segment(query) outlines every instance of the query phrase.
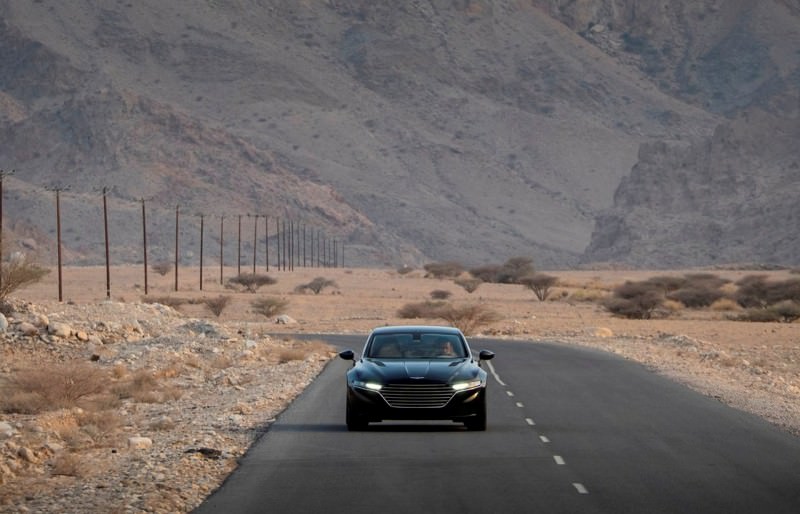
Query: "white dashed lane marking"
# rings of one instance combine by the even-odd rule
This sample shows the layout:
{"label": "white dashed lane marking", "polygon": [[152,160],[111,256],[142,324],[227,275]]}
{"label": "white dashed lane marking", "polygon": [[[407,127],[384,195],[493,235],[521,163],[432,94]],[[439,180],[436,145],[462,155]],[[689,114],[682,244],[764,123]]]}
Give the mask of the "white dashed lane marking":
{"label": "white dashed lane marking", "polygon": [[514,397],[514,393],[511,391],[506,391],[506,394],[510,397]]}
{"label": "white dashed lane marking", "polygon": [[562,457],[558,455],[554,455],[554,460],[557,465],[565,465],[566,463]]}
{"label": "white dashed lane marking", "polygon": [[522,402],[517,402],[516,405],[519,408],[523,408],[524,406]]}
{"label": "white dashed lane marking", "polygon": [[550,439],[543,435],[540,435],[539,437],[542,443],[550,443]]}
{"label": "white dashed lane marking", "polygon": [[534,420],[530,418],[526,418],[525,420],[528,425],[532,426],[536,425],[535,424]]}
{"label": "white dashed lane marking", "polygon": [[491,374],[493,375],[498,384],[502,386],[506,386],[506,384],[501,380],[499,376],[496,372],[494,367],[491,362],[492,361],[484,361],[486,362]]}
{"label": "white dashed lane marking", "polygon": [[589,494],[587,489],[583,484],[579,483],[574,483],[571,485],[573,485],[579,494]]}

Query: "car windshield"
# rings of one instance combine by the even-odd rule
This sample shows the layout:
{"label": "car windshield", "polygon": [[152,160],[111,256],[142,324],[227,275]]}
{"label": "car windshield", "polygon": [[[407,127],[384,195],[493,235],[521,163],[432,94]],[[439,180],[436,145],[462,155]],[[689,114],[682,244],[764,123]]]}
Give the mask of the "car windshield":
{"label": "car windshield", "polygon": [[379,359],[444,359],[465,358],[467,354],[466,348],[459,336],[455,334],[417,333],[393,333],[374,335],[368,349],[368,357]]}

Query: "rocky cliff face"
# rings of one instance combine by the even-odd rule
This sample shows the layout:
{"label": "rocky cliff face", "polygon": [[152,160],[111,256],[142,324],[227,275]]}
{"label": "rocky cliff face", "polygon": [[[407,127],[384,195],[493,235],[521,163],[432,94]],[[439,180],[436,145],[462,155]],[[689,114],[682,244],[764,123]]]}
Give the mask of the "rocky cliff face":
{"label": "rocky cliff face", "polygon": [[615,195],[614,208],[600,215],[585,261],[605,261],[660,268],[754,262],[781,265],[796,265],[800,247],[800,236],[794,228],[800,221],[800,151],[796,148],[800,134],[800,123],[796,117],[779,118],[760,110],[746,112],[733,121],[719,126],[713,136],[690,142],[661,142],[642,145],[637,163],[629,176],[622,181]]}
{"label": "rocky cliff face", "polygon": [[[18,171],[5,181],[7,242],[37,241],[44,261],[54,259],[55,215],[49,186],[72,186],[63,196],[64,246],[71,263],[102,262],[99,188],[110,187],[114,260],[128,262],[140,259],[139,199],[148,198],[154,251],[170,256],[176,205],[186,217],[181,227],[182,254],[197,261],[200,214],[217,219],[255,213],[295,221],[347,244],[349,264],[415,264],[452,258],[470,264],[502,261],[514,255],[531,255],[541,267],[573,266],[583,259],[619,253],[608,232],[638,234],[623,198],[636,195],[635,178],[643,170],[672,165],[673,141],[681,141],[698,156],[715,127],[747,110],[787,119],[797,98],[787,93],[798,81],[798,12],[794,2],[696,2],[532,0],[528,2],[473,0],[455,2],[347,0],[212,2],[142,0],[131,4],[68,0],[61,2],[0,2],[0,168]],[[728,159],[734,174],[750,173],[741,160]],[[204,240],[216,248],[221,236],[214,228]],[[235,241],[235,231],[226,220],[226,242]],[[226,262],[233,260],[237,248],[226,246]],[[644,160],[627,179],[640,153]],[[245,233],[254,229],[246,216]]]}

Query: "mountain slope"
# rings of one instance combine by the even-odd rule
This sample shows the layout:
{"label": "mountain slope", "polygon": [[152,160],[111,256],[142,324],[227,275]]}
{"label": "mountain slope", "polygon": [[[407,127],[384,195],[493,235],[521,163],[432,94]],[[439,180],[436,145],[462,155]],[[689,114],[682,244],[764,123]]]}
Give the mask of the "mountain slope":
{"label": "mountain slope", "polygon": [[[727,111],[658,84],[630,55],[611,54],[589,37],[582,37],[533,2],[309,0],[248,0],[240,2],[146,1],[126,4],[87,0],[3,4],[0,58],[0,164],[19,171],[7,182],[9,227],[49,248],[54,229],[47,186],[59,183],[73,186],[65,195],[66,246],[80,262],[100,261],[97,187],[114,186],[115,259],[136,260],[140,235],[134,216],[142,196],[150,199],[154,237],[162,255],[169,255],[175,205],[191,217],[181,226],[188,252],[197,252],[197,214],[233,217],[250,212],[291,219],[347,243],[349,264],[416,264],[433,259],[456,259],[469,264],[501,261],[512,255],[532,255],[541,266],[575,266],[590,242],[597,216],[613,206],[615,188],[634,166],[641,143],[703,137],[724,120],[718,114]],[[213,230],[207,244],[219,244]]]}

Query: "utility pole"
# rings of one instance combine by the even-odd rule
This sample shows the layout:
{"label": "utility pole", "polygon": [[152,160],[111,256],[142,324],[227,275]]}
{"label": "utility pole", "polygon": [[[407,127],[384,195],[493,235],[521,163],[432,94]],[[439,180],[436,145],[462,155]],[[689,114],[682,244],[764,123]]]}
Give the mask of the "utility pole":
{"label": "utility pole", "polygon": [[200,226],[200,264],[199,275],[200,283],[199,290],[202,291],[203,289],[203,266],[204,262],[203,260],[204,252],[203,254],[204,240],[204,214],[199,214],[200,220],[201,221]]}
{"label": "utility pole", "polygon": [[178,280],[179,272],[179,205],[176,205],[175,226],[175,272],[174,277],[175,281],[174,286],[175,291],[177,292],[179,287],[179,278]]}
{"label": "utility pole", "polygon": [[254,276],[256,273],[257,249],[257,231],[258,221],[259,215],[254,213],[254,228],[253,251],[253,270],[252,272]]}
{"label": "utility pole", "polygon": [[148,293],[148,270],[147,247],[146,215],[145,203],[145,199],[141,197],[142,215],[142,225],[143,247],[144,275],[144,287],[145,295],[149,294]]}
{"label": "utility pole", "polygon": [[7,176],[15,173],[15,170],[8,171],[0,170],[0,287],[2,287],[2,265],[3,239],[2,241],[3,223],[3,179]]}
{"label": "utility pole", "polygon": [[110,265],[109,236],[108,223],[107,194],[107,189],[105,186],[102,191],[103,201],[104,226],[105,246],[106,279],[106,293],[107,299],[111,300]]}
{"label": "utility pole", "polygon": [[269,239],[269,219],[268,215],[264,215],[265,221],[265,253],[266,267],[266,271],[269,272],[269,243],[268,245]]}
{"label": "utility pole", "polygon": [[224,229],[224,215],[220,215],[220,260],[219,258],[220,265],[220,273],[219,278],[221,286],[223,283],[223,269],[224,255],[223,251]]}
{"label": "utility pole", "polygon": [[237,276],[241,274],[241,223],[242,217],[241,213],[238,217],[238,239],[237,262]]}
{"label": "utility pole", "polygon": [[57,260],[58,282],[58,301],[63,302],[63,290],[62,267],[62,251],[61,228],[60,201],[60,192],[68,189],[67,187],[55,186],[46,189],[56,192],[56,211],[57,233]]}

